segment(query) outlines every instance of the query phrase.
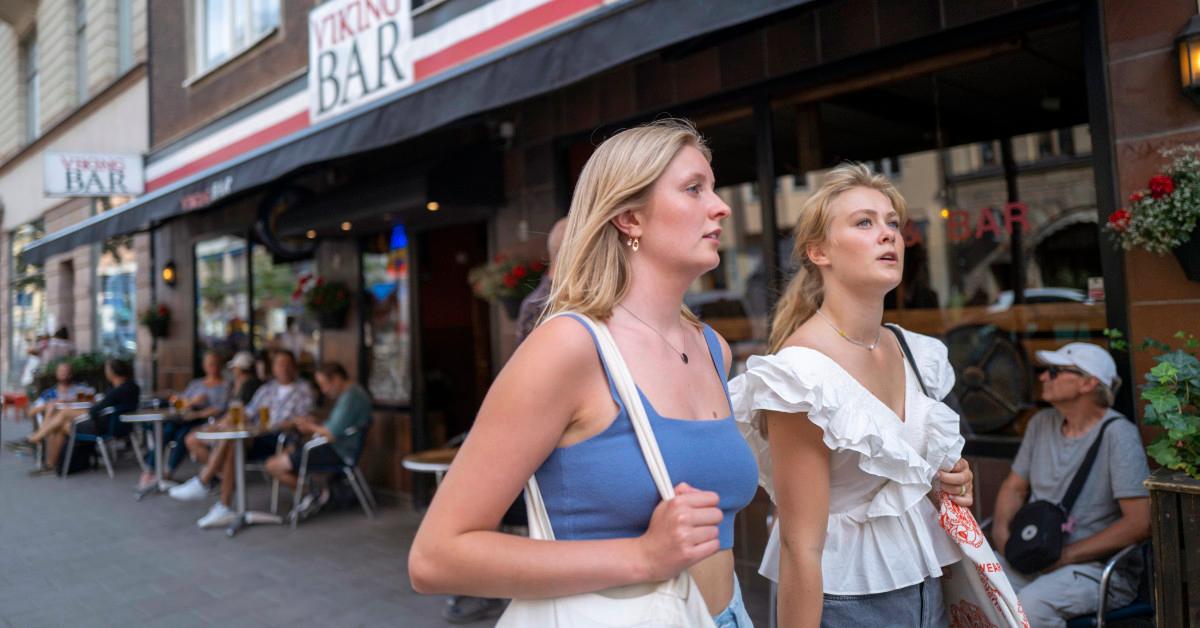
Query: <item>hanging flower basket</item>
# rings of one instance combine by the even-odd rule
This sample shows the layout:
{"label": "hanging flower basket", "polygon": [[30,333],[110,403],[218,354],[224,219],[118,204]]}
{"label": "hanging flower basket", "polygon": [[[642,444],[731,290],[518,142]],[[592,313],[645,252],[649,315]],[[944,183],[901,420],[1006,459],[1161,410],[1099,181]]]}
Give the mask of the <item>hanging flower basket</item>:
{"label": "hanging flower basket", "polygon": [[302,301],[306,309],[315,316],[320,327],[327,329],[340,329],[345,327],[350,304],[350,291],[346,284],[337,281],[327,282],[322,278],[304,274],[299,280],[293,295],[293,301]]}
{"label": "hanging flower basket", "polygon": [[528,261],[511,257],[505,254],[499,254],[490,262],[470,270],[468,277],[474,295],[483,300],[500,303],[505,313],[511,320],[517,317],[522,300],[536,288],[548,266],[542,261]]}
{"label": "hanging flower basket", "polygon": [[171,315],[170,311],[165,304],[160,304],[156,306],[143,311],[139,317],[139,321],[146,327],[153,337],[158,338],[162,338],[168,336],[171,319]]}
{"label": "hanging flower basket", "polygon": [[1120,247],[1127,251],[1136,247],[1160,255],[1174,253],[1189,280],[1200,281],[1200,156],[1200,146],[1184,145],[1163,151],[1163,156],[1173,159],[1165,171],[1150,178],[1146,189],[1135,191],[1130,196],[1128,206],[1117,210],[1109,216],[1106,228]]}

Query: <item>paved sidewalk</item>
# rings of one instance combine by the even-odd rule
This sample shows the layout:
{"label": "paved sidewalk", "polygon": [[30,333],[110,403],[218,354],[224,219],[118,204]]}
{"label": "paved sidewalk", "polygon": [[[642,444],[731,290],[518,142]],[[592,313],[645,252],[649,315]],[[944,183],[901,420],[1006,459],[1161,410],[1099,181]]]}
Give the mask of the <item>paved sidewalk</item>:
{"label": "paved sidewalk", "polygon": [[[113,481],[100,469],[67,478],[27,476],[32,461],[3,449],[0,453],[0,626],[35,628],[39,626],[166,626],[178,628],[216,624],[232,626],[278,626],[289,625],[441,627],[442,598],[421,596],[411,592],[406,571],[407,551],[420,519],[418,514],[404,508],[385,508],[373,522],[358,510],[322,513],[293,531],[285,526],[253,526],[231,539],[221,530],[198,530],[195,523],[212,502],[177,502],[162,494],[137,502],[132,495],[139,471],[129,457],[121,459]],[[250,507],[267,509],[270,487],[251,474],[248,495]],[[28,423],[3,422],[3,439],[15,438],[28,432]],[[282,502],[290,506],[290,496],[285,489]],[[178,475],[188,477],[190,465]]]}

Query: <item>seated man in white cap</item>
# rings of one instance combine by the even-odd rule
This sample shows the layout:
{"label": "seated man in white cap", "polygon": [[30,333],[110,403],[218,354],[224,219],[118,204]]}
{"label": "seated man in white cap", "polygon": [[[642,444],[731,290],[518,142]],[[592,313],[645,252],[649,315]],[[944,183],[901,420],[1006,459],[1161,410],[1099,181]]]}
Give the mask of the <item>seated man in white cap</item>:
{"label": "seated man in white cap", "polygon": [[[1150,506],[1148,492],[1143,483],[1150,473],[1137,425],[1111,408],[1120,382],[1113,359],[1105,349],[1093,344],[1076,342],[1055,351],[1037,351],[1037,361],[1046,367],[1040,376],[1043,400],[1052,405],[1031,417],[1010,473],[998,492],[994,513],[993,538],[996,549],[1003,550],[1013,534],[1030,537],[1029,530],[1009,530],[1015,515],[1025,504],[1040,500],[1061,504],[1094,441],[1101,439],[1090,471],[1071,507],[1060,559],[1039,573],[1023,574],[1005,563],[1005,568],[1033,628],[1065,626],[1068,618],[1097,612],[1103,561],[1126,546],[1150,537]],[[1136,595],[1141,566],[1140,554],[1129,558],[1113,576],[1107,608],[1118,608],[1131,602]]]}

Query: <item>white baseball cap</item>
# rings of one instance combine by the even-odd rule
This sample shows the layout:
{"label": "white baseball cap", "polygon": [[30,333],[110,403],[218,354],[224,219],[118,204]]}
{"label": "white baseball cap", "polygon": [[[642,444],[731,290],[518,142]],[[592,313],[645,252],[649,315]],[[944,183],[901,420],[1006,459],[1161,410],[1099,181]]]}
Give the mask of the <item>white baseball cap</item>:
{"label": "white baseball cap", "polygon": [[253,369],[255,361],[253,355],[245,351],[237,353],[227,364],[227,368],[237,368],[242,370],[249,371]]}
{"label": "white baseball cap", "polygon": [[1055,351],[1036,351],[1037,362],[1044,364],[1058,366],[1073,366],[1098,379],[1115,391],[1120,385],[1121,381],[1117,374],[1115,362],[1107,350],[1097,345],[1083,342],[1075,342],[1066,345]]}

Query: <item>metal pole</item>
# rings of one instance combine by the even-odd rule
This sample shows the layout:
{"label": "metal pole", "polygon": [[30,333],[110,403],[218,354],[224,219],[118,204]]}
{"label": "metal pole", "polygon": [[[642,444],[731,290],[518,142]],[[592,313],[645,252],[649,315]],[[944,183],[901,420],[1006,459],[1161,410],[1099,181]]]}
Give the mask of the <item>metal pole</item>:
{"label": "metal pole", "polygon": [[[1026,283],[1023,244],[1023,234],[1021,228],[1015,226],[1011,229],[1010,240],[1010,257],[1011,263],[1010,274],[1015,305],[1025,303],[1024,291]],[[1002,163],[1006,186],[1008,202],[1017,202],[1019,198],[1017,171],[1014,155],[1011,135],[1000,139]]]}

